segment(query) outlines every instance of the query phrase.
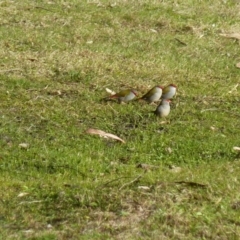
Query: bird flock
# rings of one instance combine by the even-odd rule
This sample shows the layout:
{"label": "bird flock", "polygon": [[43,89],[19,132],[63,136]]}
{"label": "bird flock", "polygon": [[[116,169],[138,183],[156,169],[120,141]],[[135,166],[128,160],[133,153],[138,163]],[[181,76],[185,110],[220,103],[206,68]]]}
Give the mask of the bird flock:
{"label": "bird flock", "polygon": [[[170,104],[171,100],[175,95],[177,90],[177,86],[174,84],[169,84],[168,86],[164,87],[158,85],[149,90],[148,92],[141,97],[136,99],[138,100],[144,100],[150,104],[154,102],[161,100],[159,104],[154,112],[157,116],[162,117],[166,117],[169,115],[170,111]],[[118,100],[119,103],[126,103],[133,100],[137,98],[137,94],[136,90],[132,89],[126,89],[128,90],[123,90],[117,93],[112,95],[105,98],[104,97],[105,100],[114,99]]]}

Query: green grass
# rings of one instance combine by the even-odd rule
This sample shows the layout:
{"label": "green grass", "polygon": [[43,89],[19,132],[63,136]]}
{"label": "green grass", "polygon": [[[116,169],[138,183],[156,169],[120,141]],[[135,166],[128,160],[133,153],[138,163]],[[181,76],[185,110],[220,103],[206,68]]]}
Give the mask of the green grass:
{"label": "green grass", "polygon": [[[235,66],[239,59],[238,53],[239,45],[238,40],[221,37],[219,33],[233,33],[238,31],[240,6],[237,1],[125,1],[26,1],[13,2],[5,0],[0,2],[0,53],[1,57],[0,78],[0,197],[0,239],[240,239],[240,199],[239,156],[232,148],[240,145],[239,110],[240,99],[239,86],[239,70]],[[125,104],[99,101],[107,95],[105,87],[115,91],[132,87],[142,94],[156,84],[166,85],[174,82],[178,87],[178,93],[172,104],[168,122],[163,123],[151,113],[157,107],[136,101]],[[125,140],[124,144],[84,133],[89,128],[95,128],[118,135]]]}

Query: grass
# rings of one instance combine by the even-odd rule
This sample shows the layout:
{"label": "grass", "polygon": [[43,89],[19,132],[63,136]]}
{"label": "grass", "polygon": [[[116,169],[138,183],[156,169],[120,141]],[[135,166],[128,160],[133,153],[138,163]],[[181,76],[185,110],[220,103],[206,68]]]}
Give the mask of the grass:
{"label": "grass", "polygon": [[[239,155],[231,149],[239,144],[240,129],[239,124],[239,70],[235,66],[239,59],[237,52],[239,45],[238,40],[221,37],[220,33],[238,32],[238,19],[240,4],[236,1],[171,1],[44,1],[32,2],[26,0],[15,2],[5,0],[0,3],[1,14],[0,49],[1,60],[0,79],[0,146],[0,182],[1,186],[0,223],[0,239],[240,239]],[[140,102],[132,102],[124,105],[113,102],[103,102],[99,100],[106,96],[106,87],[116,91],[132,87],[143,93],[156,84],[166,85],[174,82],[178,87],[178,93],[172,104],[168,123],[164,124],[151,113],[156,107]],[[95,128],[118,135],[125,140],[126,145],[84,133],[89,128]]]}

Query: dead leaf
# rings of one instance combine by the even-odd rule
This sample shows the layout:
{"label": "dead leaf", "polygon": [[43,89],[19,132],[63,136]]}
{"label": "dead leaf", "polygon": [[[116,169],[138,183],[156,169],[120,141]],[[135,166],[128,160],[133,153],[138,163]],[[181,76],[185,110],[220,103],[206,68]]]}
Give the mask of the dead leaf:
{"label": "dead leaf", "polygon": [[170,122],[168,121],[162,121],[158,124],[168,124]]}
{"label": "dead leaf", "polygon": [[210,104],[206,101],[204,100],[201,102],[205,105],[209,105]]}
{"label": "dead leaf", "polygon": [[237,68],[240,68],[240,63],[239,61],[236,65]]}
{"label": "dead leaf", "polygon": [[171,154],[173,150],[169,147],[165,150],[170,154]]}
{"label": "dead leaf", "polygon": [[35,231],[31,229],[27,230],[23,230],[23,233],[28,234],[33,233]]}
{"label": "dead leaf", "polygon": [[220,197],[216,199],[215,204],[217,205],[221,202],[223,198],[221,197]]}
{"label": "dead leaf", "polygon": [[209,128],[213,131],[216,131],[218,129],[216,127],[212,126]]}
{"label": "dead leaf", "polygon": [[105,89],[108,93],[112,95],[116,94],[117,93],[112,90],[108,88],[105,88]]}
{"label": "dead leaf", "polygon": [[20,148],[27,149],[29,146],[29,144],[27,143],[20,143],[19,146]]}
{"label": "dead leaf", "polygon": [[235,147],[237,146],[233,147],[233,150],[240,152],[240,147]]}
{"label": "dead leaf", "polygon": [[117,5],[116,1],[115,3],[109,4],[109,7],[113,8],[117,6]]}
{"label": "dead leaf", "polygon": [[231,33],[227,34],[221,34],[219,35],[227,38],[237,39],[240,40],[240,33]]}
{"label": "dead leaf", "polygon": [[146,186],[138,186],[138,189],[143,190],[150,190],[150,187]]}
{"label": "dead leaf", "polygon": [[47,228],[50,229],[54,227],[50,224],[47,224]]}
{"label": "dead leaf", "polygon": [[154,29],[150,29],[151,32],[155,33],[159,32],[158,31]]}
{"label": "dead leaf", "polygon": [[86,133],[91,134],[95,134],[100,136],[101,137],[107,138],[107,139],[109,138],[120,141],[120,142],[125,143],[125,141],[117,136],[113,134],[104,132],[104,131],[96,129],[89,128],[86,132]]}
{"label": "dead leaf", "polygon": [[90,40],[85,43],[89,44],[93,44],[93,42],[94,41]]}
{"label": "dead leaf", "polygon": [[29,194],[30,193],[22,192],[20,193],[19,193],[17,197],[23,197]]}

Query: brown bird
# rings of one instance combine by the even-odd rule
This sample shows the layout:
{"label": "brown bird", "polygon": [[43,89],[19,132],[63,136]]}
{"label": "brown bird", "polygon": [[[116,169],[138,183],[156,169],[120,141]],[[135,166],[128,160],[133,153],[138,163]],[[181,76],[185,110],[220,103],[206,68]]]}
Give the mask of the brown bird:
{"label": "brown bird", "polygon": [[103,99],[106,99],[104,100],[111,99],[116,99],[120,102],[119,103],[125,102],[126,103],[132,100],[137,96],[137,92],[135,90],[131,89],[126,89],[128,90],[123,90],[113,95],[109,96]]}
{"label": "brown bird", "polygon": [[167,86],[163,89],[162,97],[160,98],[165,99],[172,99],[176,93],[177,87],[175,84],[171,84]]}
{"label": "brown bird", "polygon": [[154,112],[157,116],[162,117],[167,117],[169,115],[170,111],[170,102],[172,102],[168,99],[162,99],[162,100]]}
{"label": "brown bird", "polygon": [[138,99],[142,99],[148,102],[149,103],[151,103],[157,101],[161,98],[162,94],[163,88],[162,86],[156,86],[151,89],[144,95],[140,98]]}

